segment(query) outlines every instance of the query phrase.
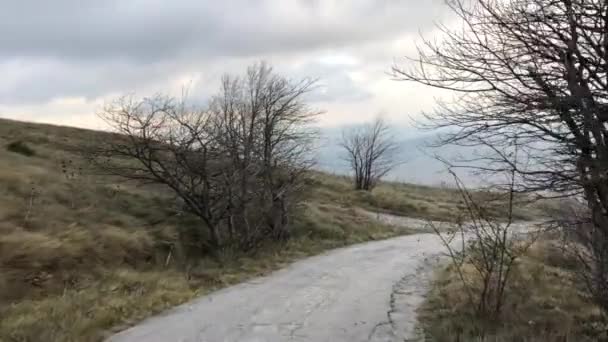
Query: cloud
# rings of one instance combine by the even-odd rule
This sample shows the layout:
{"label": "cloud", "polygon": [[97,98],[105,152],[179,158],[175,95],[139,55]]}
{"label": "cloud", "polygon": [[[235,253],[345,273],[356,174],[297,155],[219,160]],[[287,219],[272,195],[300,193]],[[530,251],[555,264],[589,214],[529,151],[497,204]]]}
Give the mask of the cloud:
{"label": "cloud", "polygon": [[121,0],[99,1],[81,1],[73,0],[43,1],[22,0],[5,3],[0,14],[0,31],[12,33],[2,35],[0,55],[5,58],[26,56],[70,60],[104,60],[113,59],[143,62],[158,62],[170,58],[234,56],[249,56],[281,52],[299,52],[317,48],[345,46],[370,40],[383,39],[408,31],[424,30],[434,23],[429,19],[443,10],[439,0],[309,0],[291,1],[266,0],[254,1],[249,0],[203,1],[198,0],[166,1]]}
{"label": "cloud", "polygon": [[152,83],[166,81],[167,74],[171,74],[171,67],[154,64],[135,65],[122,63],[80,63],[69,64],[54,60],[42,60],[34,61],[24,58],[0,64],[0,73],[5,79],[0,81],[0,103],[7,104],[37,104],[47,102],[59,97],[83,97],[87,99],[93,99],[101,95],[110,93],[120,89],[130,89],[134,91],[144,85]]}
{"label": "cloud", "polygon": [[360,108],[370,111],[377,103],[379,91],[372,86],[384,78],[393,58],[401,56],[403,39],[433,29],[434,21],[444,17],[445,7],[442,0],[237,0],[211,1],[116,0],[96,1],[64,0],[48,1],[21,0],[4,2],[0,14],[0,56],[0,96],[1,116],[35,118],[29,110],[49,108],[60,113],[61,99],[82,99],[77,112],[93,112],[95,105],[116,94],[131,92],[143,95],[158,91],[179,92],[183,86],[189,87],[191,98],[203,102],[217,87],[221,73],[241,73],[247,64],[260,60],[267,60],[281,72],[292,78],[319,77],[319,89],[310,98],[316,105],[328,108],[327,114],[342,118],[341,114]]}
{"label": "cloud", "polygon": [[317,80],[315,90],[308,95],[308,100],[314,103],[359,102],[369,99],[373,96],[366,88],[366,84],[360,84],[353,79],[352,74],[357,71],[359,64],[355,57],[347,55],[337,55],[335,56],[322,56],[316,61],[305,64],[284,72],[291,75],[295,78],[311,78]]}

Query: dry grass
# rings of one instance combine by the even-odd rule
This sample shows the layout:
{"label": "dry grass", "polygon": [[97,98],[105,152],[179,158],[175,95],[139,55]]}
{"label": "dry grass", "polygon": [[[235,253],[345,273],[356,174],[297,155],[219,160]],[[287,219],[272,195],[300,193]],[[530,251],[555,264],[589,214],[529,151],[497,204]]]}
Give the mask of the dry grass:
{"label": "dry grass", "polygon": [[404,216],[435,219],[448,218],[450,209],[458,205],[459,197],[454,190],[428,187],[410,184],[392,183],[381,183],[371,192],[353,190],[353,185],[349,178],[341,176],[334,176],[330,177],[322,173],[313,173],[313,197],[322,202],[331,203],[338,203],[344,206],[355,206],[373,210],[379,209],[384,212]]}
{"label": "dry grass", "polygon": [[[300,258],[316,254],[329,249],[354,243],[406,234],[408,230],[382,226],[350,209],[334,208],[309,204],[296,223],[296,236],[284,244],[268,245],[255,255],[224,255],[221,261],[204,258],[186,269],[178,267],[164,267],[152,264],[133,266],[126,260],[127,254],[99,253],[105,249],[94,245],[123,245],[136,252],[128,258],[147,260],[145,254],[135,255],[150,248],[149,239],[136,236],[106,237],[101,240],[88,235],[85,230],[68,230],[55,239],[18,232],[12,236],[21,236],[22,243],[13,242],[12,248],[0,249],[13,252],[0,255],[1,260],[12,265],[13,280],[23,280],[10,282],[1,289],[21,299],[0,309],[0,341],[98,341],[113,328],[124,326],[210,291],[262,275],[282,267]],[[25,276],[30,274],[39,274],[40,283],[36,285]],[[103,260],[103,255],[116,256],[117,260]],[[16,240],[0,238],[0,244]],[[70,277],[77,277],[75,281],[70,282]]]}
{"label": "dry grass", "polygon": [[97,341],[111,331],[210,291],[276,270],[300,258],[341,246],[410,233],[411,231],[381,224],[362,214],[358,208],[430,219],[450,219],[452,211],[460,204],[455,190],[394,183],[382,184],[370,194],[353,190],[346,178],[319,173],[312,173],[307,199],[293,222],[293,238],[286,243],[265,245],[255,256],[226,251],[220,260],[202,257],[179,237],[178,230],[200,223],[186,217],[174,217],[170,195],[158,188],[140,187],[93,175],[72,151],[73,147],[88,143],[98,143],[116,136],[105,133],[78,129],[0,120],[0,291],[0,341]]}
{"label": "dry grass", "polygon": [[1,310],[3,318],[0,324],[0,340],[5,341],[89,341],[100,340],[104,329],[123,324],[142,318],[193,298],[196,293],[195,288],[189,284],[186,278],[178,272],[168,270],[162,271],[139,271],[131,269],[118,269],[107,271],[76,288],[71,288],[60,294],[48,295],[35,300],[25,299]]}
{"label": "dry grass", "polygon": [[[227,251],[220,260],[192,255],[187,244],[179,239],[178,229],[199,223],[194,219],[172,217],[171,202],[169,195],[158,189],[142,188],[93,175],[71,150],[72,146],[112,139],[113,135],[85,130],[0,120],[0,287],[0,341],[97,341],[110,331],[213,290],[270,272],[300,258],[345,245],[410,233],[405,229],[385,226],[360,213],[353,205],[374,209],[376,204],[361,200],[342,202],[341,196],[356,198],[364,196],[349,189],[341,178],[316,173],[309,198],[294,219],[292,239],[285,243],[267,245],[254,256]],[[398,188],[386,196],[400,195]],[[329,184],[342,184],[326,190]],[[392,211],[409,214],[394,207]]]}
{"label": "dry grass", "polygon": [[[381,211],[385,213],[404,216],[442,221],[450,221],[454,219],[454,212],[460,212],[464,209],[461,195],[456,189],[447,187],[434,187],[404,183],[386,182],[381,183],[371,192],[353,190],[353,185],[348,177],[340,176],[329,176],[323,173],[312,173],[312,196],[320,202],[335,203],[345,206],[352,206]],[[514,218],[518,220],[531,220],[543,216],[553,208],[552,203],[546,202],[529,203],[523,195],[514,209]],[[473,192],[473,196],[479,201],[495,211],[494,214],[499,217],[506,213],[504,204],[507,197],[495,193],[483,192]]]}
{"label": "dry grass", "polygon": [[[420,318],[428,341],[446,342],[461,341],[486,341],[490,342],[523,341],[527,342],[554,341],[597,341],[606,330],[600,311],[592,302],[575,276],[573,268],[576,264],[564,256],[561,250],[556,246],[556,242],[546,240],[535,243],[514,269],[512,281],[506,292],[506,303],[499,321],[494,323],[477,316],[469,304],[464,288],[453,267],[447,267],[439,271],[433,288],[420,312]],[[472,277],[473,271],[468,275]]]}

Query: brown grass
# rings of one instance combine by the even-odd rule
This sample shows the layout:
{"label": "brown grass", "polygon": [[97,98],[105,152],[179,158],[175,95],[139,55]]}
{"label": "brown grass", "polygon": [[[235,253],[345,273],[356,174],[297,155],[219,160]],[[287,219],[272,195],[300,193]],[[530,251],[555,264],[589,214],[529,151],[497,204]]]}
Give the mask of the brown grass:
{"label": "brown grass", "polygon": [[[254,255],[227,251],[220,260],[192,255],[187,244],[178,238],[177,229],[199,223],[193,219],[171,217],[171,198],[163,190],[126,184],[106,177],[93,176],[86,166],[71,150],[73,146],[114,138],[110,134],[77,129],[0,120],[0,287],[0,341],[97,341],[111,331],[210,291],[276,270],[300,258],[345,245],[410,233],[407,229],[385,226],[360,213],[353,205],[374,209],[377,205],[360,200],[345,202],[338,200],[342,196],[357,198],[365,195],[350,190],[342,178],[315,173],[310,195],[294,218],[292,239],[285,243],[268,244]],[[326,185],[334,183],[339,186],[325,190]]]}
{"label": "brown grass", "polygon": [[[10,282],[1,286],[3,291],[19,299],[0,309],[0,315],[5,318],[0,323],[0,340],[29,341],[95,341],[101,339],[109,329],[129,325],[145,317],[186,301],[198,295],[276,270],[300,258],[316,254],[329,249],[366,241],[391,237],[410,232],[405,229],[382,226],[350,209],[334,208],[309,204],[296,223],[297,235],[286,243],[268,245],[255,255],[225,255],[223,260],[201,259],[187,269],[150,264],[134,265],[151,256],[146,252],[152,248],[149,237],[124,235],[116,229],[94,237],[84,229],[71,229],[53,238],[38,234],[17,232],[5,239],[0,237],[0,243],[13,243],[5,249],[13,251],[2,256],[2,261],[8,265]],[[20,237],[22,243],[17,242],[13,237]],[[105,256],[117,260],[104,260]],[[132,249],[136,254],[127,255]],[[124,254],[119,246],[125,246]]]}
{"label": "brown grass", "polygon": [[592,302],[577,279],[573,271],[574,262],[565,257],[554,241],[543,241],[534,243],[514,269],[512,281],[507,289],[505,306],[499,321],[493,323],[482,317],[478,317],[469,303],[462,284],[453,268],[449,266],[440,270],[435,281],[433,288],[420,312],[420,317],[427,340],[441,342],[464,341],[490,341],[494,342],[513,341],[573,341],[595,341],[606,331],[600,311]]}
{"label": "brown grass", "polygon": [[455,190],[396,183],[382,183],[371,193],[354,191],[346,178],[319,173],[311,173],[308,197],[293,221],[293,238],[285,243],[268,244],[254,255],[227,251],[220,260],[194,255],[186,241],[179,240],[178,229],[199,224],[195,219],[172,216],[170,195],[162,189],[136,186],[105,177],[95,176],[72,151],[74,146],[114,139],[115,135],[79,129],[0,120],[0,284],[0,341],[98,341],[109,332],[213,290],[270,272],[301,258],[333,248],[410,233],[407,229],[386,226],[361,213],[358,208],[429,219],[449,219],[460,203]]}
{"label": "brown grass", "polygon": [[[345,206],[352,206],[397,215],[442,221],[450,221],[455,219],[454,213],[464,210],[461,194],[455,188],[443,187],[434,187],[404,183],[388,182],[382,182],[370,192],[353,190],[353,186],[349,178],[344,176],[329,176],[324,173],[312,173],[312,189],[313,197],[320,202],[335,203]],[[513,215],[516,220],[531,220],[545,215],[553,209],[555,203],[547,201],[531,203],[525,196],[520,196],[517,200]],[[484,203],[498,218],[506,214],[506,197],[496,193],[478,191],[473,193],[474,198],[480,203]]]}

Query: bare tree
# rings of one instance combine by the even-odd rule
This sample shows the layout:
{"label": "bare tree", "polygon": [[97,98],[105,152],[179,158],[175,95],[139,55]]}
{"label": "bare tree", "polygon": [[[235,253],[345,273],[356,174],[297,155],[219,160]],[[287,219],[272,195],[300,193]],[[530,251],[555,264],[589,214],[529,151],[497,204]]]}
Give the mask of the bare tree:
{"label": "bare tree", "polygon": [[[302,101],[302,97],[314,87],[315,80],[307,79],[295,82],[273,73],[272,68],[261,62],[249,68],[244,78],[227,75],[223,77],[221,92],[211,100],[210,111],[213,115],[216,140],[220,142],[224,154],[230,158],[233,170],[227,180],[234,185],[229,196],[229,214],[228,225],[231,232],[237,225],[248,231],[248,236],[256,236],[261,228],[270,229],[277,237],[287,237],[288,231],[290,200],[293,194],[299,190],[300,180],[313,163],[311,150],[313,141],[317,138],[317,132],[309,125],[318,113],[310,108]],[[253,211],[247,209],[247,204],[253,200],[261,201]],[[248,217],[260,213],[264,213],[254,225]]]}
{"label": "bare tree", "polygon": [[114,140],[85,149],[85,155],[100,172],[147,184],[160,184],[168,187],[183,204],[187,211],[199,217],[209,234],[209,240],[202,240],[208,247],[217,248],[220,242],[219,224],[225,212],[225,189],[218,184],[215,176],[221,173],[223,161],[209,130],[210,117],[205,111],[186,108],[184,104],[171,97],[159,96],[138,100],[128,96],[122,97],[107,105],[99,115],[119,133]]}
{"label": "bare tree", "polygon": [[294,82],[276,74],[263,62],[250,67],[244,77],[224,76],[219,94],[211,100],[208,108],[189,107],[182,101],[163,96],[136,100],[131,97],[124,97],[107,106],[99,115],[119,133],[116,138],[86,151],[86,156],[102,172],[134,181],[164,185],[173,192],[185,210],[201,219],[202,234],[192,234],[201,237],[200,243],[210,251],[233,245],[243,249],[255,248],[265,238],[286,238],[289,234],[289,219],[300,188],[303,174],[312,164],[310,148],[316,135],[309,125],[316,113],[303,102],[302,96],[313,88],[314,80],[305,80]]}
{"label": "bare tree", "polygon": [[[442,142],[464,145],[486,146],[493,153],[478,157],[485,163],[478,170],[491,173],[514,169],[517,176],[516,191],[533,192],[542,196],[584,196],[595,233],[594,239],[608,245],[608,126],[608,16],[608,3],[602,0],[480,0],[475,1],[451,0],[448,4],[465,26],[454,29],[442,26],[444,40],[425,41],[412,68],[393,67],[394,74],[397,78],[457,92],[455,101],[439,103],[438,111],[426,115],[433,127],[451,127],[451,133],[443,136]],[[510,150],[515,146],[525,155],[525,163],[514,164]],[[595,263],[593,272],[604,272],[605,265]],[[603,275],[604,283],[599,287],[608,287]]]}
{"label": "bare tree", "polygon": [[345,159],[349,164],[354,175],[355,189],[360,190],[372,190],[380,179],[398,164],[395,160],[395,153],[398,146],[390,132],[390,128],[382,118],[377,118],[372,124],[368,124],[362,127],[351,128],[342,132],[342,138],[341,145],[346,153]]}

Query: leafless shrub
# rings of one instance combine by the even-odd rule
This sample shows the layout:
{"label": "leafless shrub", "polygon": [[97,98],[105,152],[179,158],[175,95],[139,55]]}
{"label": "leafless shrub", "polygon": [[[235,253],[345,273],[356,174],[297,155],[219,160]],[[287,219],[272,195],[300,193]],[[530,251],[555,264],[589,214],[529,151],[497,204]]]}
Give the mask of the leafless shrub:
{"label": "leafless shrub", "polygon": [[[227,223],[229,233],[239,228],[247,231],[247,236],[253,236],[271,234],[278,238],[283,238],[289,235],[289,213],[300,187],[303,174],[314,164],[310,154],[312,143],[317,136],[315,131],[310,129],[309,123],[317,115],[302,100],[302,96],[311,90],[316,81],[307,79],[294,82],[273,73],[271,68],[264,64],[260,64],[248,69],[244,78],[225,76],[222,81],[221,91],[211,102],[209,113],[211,117],[212,136],[222,154],[228,158],[228,162],[224,169],[223,179],[227,186]],[[256,221],[247,218],[261,214]]]}
{"label": "leafless shrub", "polygon": [[342,132],[342,138],[341,145],[346,153],[345,159],[349,163],[354,176],[355,189],[360,190],[372,190],[380,179],[398,164],[394,159],[396,150],[398,146],[390,133],[390,128],[382,118],[377,118],[373,123],[360,127],[351,128]]}
{"label": "leafless shrub", "polygon": [[[498,319],[505,303],[505,290],[509,283],[512,270],[518,258],[522,256],[533,240],[525,241],[518,238],[513,228],[514,190],[507,193],[507,198],[505,202],[507,215],[503,220],[492,216],[486,205],[492,205],[487,203],[479,203],[454,172],[450,170],[462,199],[462,211],[454,214],[458,217],[455,223],[446,231],[433,222],[428,223],[441,239],[448,252],[452,265],[456,271],[460,280],[466,291],[471,306],[476,308],[476,313],[482,317],[493,319]],[[473,271],[467,271],[467,266],[472,266]]]}
{"label": "leafless shrub", "polygon": [[164,185],[173,192],[183,208],[201,220],[201,230],[187,233],[199,240],[206,249],[217,250],[234,244],[243,249],[255,248],[264,238],[286,238],[289,234],[289,218],[300,187],[303,174],[312,164],[309,152],[314,133],[308,125],[316,113],[308,108],[301,98],[315,84],[311,79],[294,82],[275,74],[268,65],[261,63],[250,67],[244,77],[224,76],[219,94],[212,99],[208,108],[203,109],[187,106],[184,101],[164,96],[158,96],[137,100],[131,97],[123,97],[106,107],[99,115],[120,134],[116,139],[86,151],[86,156],[101,172],[138,182]]}

